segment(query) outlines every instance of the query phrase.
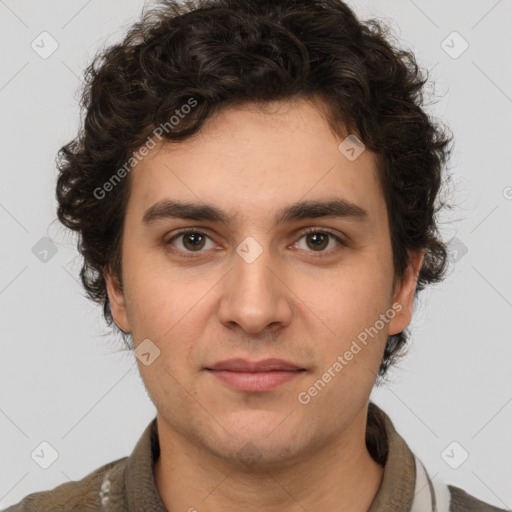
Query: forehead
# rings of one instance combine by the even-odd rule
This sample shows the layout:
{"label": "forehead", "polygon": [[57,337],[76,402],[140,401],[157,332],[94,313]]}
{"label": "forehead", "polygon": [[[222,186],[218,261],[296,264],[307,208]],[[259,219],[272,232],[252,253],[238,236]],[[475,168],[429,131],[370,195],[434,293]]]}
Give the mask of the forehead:
{"label": "forehead", "polygon": [[339,197],[375,214],[384,206],[377,175],[375,156],[365,149],[356,159],[350,159],[340,148],[347,134],[335,134],[329,126],[320,108],[314,103],[301,99],[276,102],[264,105],[251,103],[229,108],[209,118],[198,133],[186,141],[160,144],[135,166],[131,174],[131,190],[128,211],[145,211],[158,201],[169,199],[208,203],[220,206],[224,211],[230,211],[235,221],[247,216],[251,218],[267,213],[273,215],[285,205],[303,200]]}

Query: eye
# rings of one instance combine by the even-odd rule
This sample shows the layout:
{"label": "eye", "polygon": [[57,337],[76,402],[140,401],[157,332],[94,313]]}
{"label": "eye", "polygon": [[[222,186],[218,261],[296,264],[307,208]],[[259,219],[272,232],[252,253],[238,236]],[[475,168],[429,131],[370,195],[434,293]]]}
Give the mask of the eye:
{"label": "eye", "polygon": [[[165,244],[173,245],[183,252],[199,252],[206,247],[207,249],[213,247],[213,243],[208,235],[200,231],[194,230],[187,230],[179,233],[168,240]],[[207,238],[210,242],[210,247],[207,247]],[[181,242],[174,244],[176,240],[181,240]]]}
{"label": "eye", "polygon": [[[317,228],[308,228],[308,230],[304,233],[296,244],[296,245],[300,245],[300,240],[305,239],[306,243],[306,247],[305,250],[312,250],[312,252],[331,252],[325,250],[333,241],[337,242],[341,246],[346,245],[341,238],[329,230],[324,228],[321,229]],[[305,247],[297,247],[301,249]]]}

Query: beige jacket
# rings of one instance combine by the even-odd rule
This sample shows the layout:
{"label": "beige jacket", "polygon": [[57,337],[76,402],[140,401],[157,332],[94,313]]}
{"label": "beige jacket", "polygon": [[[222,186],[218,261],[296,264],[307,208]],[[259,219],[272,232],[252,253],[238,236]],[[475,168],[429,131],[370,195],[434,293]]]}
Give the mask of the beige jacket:
{"label": "beige jacket", "polygon": [[[160,453],[156,419],[155,417],[145,429],[130,456],[113,461],[97,469],[78,481],[64,483],[50,490],[30,494],[17,504],[8,508],[3,512],[166,512],[155,484],[153,467]],[[384,467],[384,477],[380,488],[368,512],[505,512],[503,509],[486,504],[457,487],[432,481],[418,458],[413,454],[404,440],[396,431],[389,417],[370,401],[366,437],[368,448],[373,458]]]}

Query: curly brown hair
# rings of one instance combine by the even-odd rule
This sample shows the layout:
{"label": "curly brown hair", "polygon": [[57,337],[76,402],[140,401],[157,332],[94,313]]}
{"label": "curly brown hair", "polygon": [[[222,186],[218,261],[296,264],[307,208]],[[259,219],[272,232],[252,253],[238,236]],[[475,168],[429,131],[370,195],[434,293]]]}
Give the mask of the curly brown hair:
{"label": "curly brown hair", "polygon": [[[439,236],[437,217],[442,205],[438,198],[446,163],[451,152],[452,135],[444,125],[424,111],[424,87],[429,75],[419,67],[413,53],[400,48],[386,25],[374,19],[361,22],[342,0],[189,0],[184,2],[167,1],[142,13],[141,19],[131,27],[122,42],[99,52],[85,71],[81,107],[85,115],[78,136],[60,149],[57,159],[59,173],[56,191],[59,220],[68,228],[78,233],[78,248],[84,260],[80,275],[88,297],[102,305],[107,326],[114,324],[103,271],[110,269],[122,289],[121,257],[122,229],[130,185],[130,178],[113,183],[112,178],[117,169],[119,176],[127,175],[126,164],[160,125],[168,124],[170,117],[181,112],[181,107],[194,101],[194,108],[163,134],[165,141],[182,141],[197,133],[207,118],[230,106],[250,101],[267,102],[295,97],[320,99],[327,107],[326,119],[334,130],[345,129],[354,134],[376,155],[380,180],[388,211],[395,277],[401,276],[408,265],[408,250],[424,249],[424,257],[416,290],[443,279],[447,262],[447,248]],[[381,378],[401,354],[409,336],[405,331],[389,337],[379,372]],[[127,347],[130,335],[119,330]]]}

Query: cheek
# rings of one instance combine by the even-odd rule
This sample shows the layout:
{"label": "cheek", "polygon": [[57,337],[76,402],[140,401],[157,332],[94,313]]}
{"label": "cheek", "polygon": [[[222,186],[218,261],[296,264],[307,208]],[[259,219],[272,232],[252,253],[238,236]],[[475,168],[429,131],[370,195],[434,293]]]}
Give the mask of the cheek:
{"label": "cheek", "polygon": [[140,280],[132,285],[130,296],[134,298],[130,301],[130,320],[134,328],[133,333],[145,338],[150,338],[156,343],[163,343],[166,339],[184,331],[191,322],[197,318],[201,311],[199,305],[202,295],[195,290],[182,290],[179,282],[158,282],[151,286],[151,280]]}
{"label": "cheek", "polygon": [[357,335],[359,331],[374,324],[377,319],[390,307],[389,302],[392,289],[392,277],[380,267],[377,261],[372,265],[362,262],[348,266],[344,266],[315,280],[302,280],[301,294],[307,304],[337,335],[341,339]]}
{"label": "cheek", "polygon": [[158,265],[142,251],[130,250],[131,245],[126,242],[126,251],[123,255],[123,273],[127,312],[132,328],[133,337],[136,343],[139,339],[150,338],[156,342],[183,316],[188,300],[189,295],[178,279],[160,264]]}
{"label": "cheek", "polygon": [[[325,292],[322,296],[317,292],[314,303],[309,302],[308,306],[323,322],[319,323],[321,331],[326,333],[316,338],[315,342],[321,361],[313,380],[321,379],[332,380],[327,393],[323,394],[323,400],[329,400],[329,396],[338,402],[347,405],[369,393],[374,383],[382,358],[388,336],[389,322],[393,315],[387,315],[387,322],[380,318],[390,312],[390,295],[393,278],[386,274],[376,258],[373,264],[369,265],[367,261],[332,273],[325,281],[323,288]],[[332,378],[329,374],[325,375],[329,371],[337,376]],[[322,324],[328,325],[329,329],[325,329]],[[351,397],[346,396],[349,388]]]}
{"label": "cheek", "polygon": [[[390,292],[390,282],[377,279],[373,275],[355,272],[333,277],[322,302],[310,308],[329,326],[329,331],[323,329],[327,334],[316,339],[315,343],[320,363],[309,385],[323,387],[319,381],[326,383],[325,391],[318,392],[317,406],[321,409],[330,410],[333,402],[340,404],[348,410],[365,400],[371,391],[378,373],[388,336],[389,322],[392,316],[386,314],[390,312],[389,296]],[[388,321],[383,321],[381,315],[385,315]]]}
{"label": "cheek", "polygon": [[[176,357],[179,352],[186,353],[188,340],[198,339],[211,313],[208,309],[208,292],[212,290],[219,278],[216,274],[205,272],[201,274],[190,272],[186,269],[171,268],[165,261],[157,262],[141,252],[137,254],[132,253],[131,258],[126,260],[125,272],[125,295],[127,299],[127,312],[129,317],[135,344],[148,337],[163,350],[171,350]],[[179,337],[179,344],[175,343]]]}

